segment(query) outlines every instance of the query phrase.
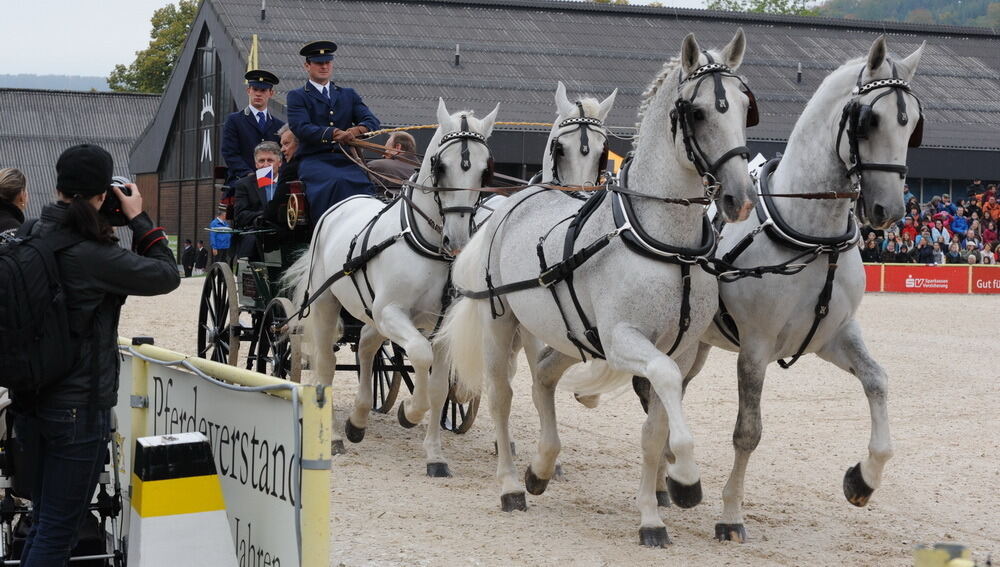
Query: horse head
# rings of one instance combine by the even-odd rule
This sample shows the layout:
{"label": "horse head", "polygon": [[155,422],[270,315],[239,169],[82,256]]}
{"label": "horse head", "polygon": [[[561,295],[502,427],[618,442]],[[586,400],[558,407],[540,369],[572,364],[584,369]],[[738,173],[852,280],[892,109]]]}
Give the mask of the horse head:
{"label": "horse head", "polygon": [[837,125],[837,151],[849,177],[856,183],[860,190],[857,209],[859,220],[876,228],[885,228],[905,215],[902,186],[907,172],[906,161],[908,147],[919,147],[922,138],[923,118],[920,102],[911,92],[909,82],[915,74],[925,43],[904,59],[895,61],[888,57],[885,37],[881,36],[874,41],[866,58],[851,65],[853,83]]}
{"label": "horse head", "polygon": [[707,182],[707,193],[716,199],[720,210],[727,221],[734,222],[746,220],[756,203],[756,190],[747,170],[749,151],[746,145],[745,128],[757,124],[757,112],[755,100],[747,85],[735,72],[742,63],[746,45],[744,33],[740,28],[729,43],[721,51],[705,51],[700,48],[693,34],[689,34],[683,41],[679,62],[680,68],[673,107],[670,111],[671,136],[674,142],[673,151],[678,162],[695,171]]}
{"label": "horse head", "polygon": [[[491,183],[493,171],[493,160],[487,141],[493,129],[499,108],[499,103],[488,115],[481,119],[476,118],[471,111],[448,112],[443,99],[439,99],[437,113],[438,129],[433,136],[421,169],[420,182],[445,189],[440,191],[431,191],[442,221],[442,250],[453,255],[457,254],[467,243],[471,236],[472,221],[479,192],[475,190]],[[453,190],[457,188],[469,190]]]}
{"label": "horse head", "polygon": [[607,166],[609,150],[605,121],[615,101],[617,89],[602,101],[589,97],[572,102],[568,99],[564,85],[560,80],[555,95],[558,116],[553,124],[547,144],[548,150],[543,159],[542,170],[542,182],[572,186],[596,185]]}

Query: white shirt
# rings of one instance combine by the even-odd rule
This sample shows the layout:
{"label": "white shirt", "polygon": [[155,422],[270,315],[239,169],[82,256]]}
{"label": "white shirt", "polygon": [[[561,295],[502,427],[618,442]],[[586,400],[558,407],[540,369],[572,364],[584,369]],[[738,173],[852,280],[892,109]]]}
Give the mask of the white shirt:
{"label": "white shirt", "polygon": [[262,110],[259,110],[249,105],[248,105],[247,109],[252,116],[259,121],[259,113],[264,112],[264,119],[266,122],[269,118],[269,115],[266,109]]}
{"label": "white shirt", "polygon": [[322,84],[314,82],[310,78],[309,82],[317,91],[322,94],[324,88],[327,88],[327,92],[328,96],[329,96],[333,89],[331,83]]}

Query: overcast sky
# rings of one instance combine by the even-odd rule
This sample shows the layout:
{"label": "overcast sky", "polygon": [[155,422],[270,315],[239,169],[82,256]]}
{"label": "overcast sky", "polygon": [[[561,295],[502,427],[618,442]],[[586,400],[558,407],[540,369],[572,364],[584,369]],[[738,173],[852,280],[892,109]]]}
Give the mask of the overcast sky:
{"label": "overcast sky", "polygon": [[[0,0],[4,22],[3,31],[0,35],[0,74],[41,74],[107,76],[116,64],[129,64],[134,58],[134,53],[145,48],[149,44],[150,18],[156,9],[175,2],[171,0]],[[660,0],[665,6],[704,7],[704,0]],[[635,3],[647,4],[651,0],[631,0]]]}

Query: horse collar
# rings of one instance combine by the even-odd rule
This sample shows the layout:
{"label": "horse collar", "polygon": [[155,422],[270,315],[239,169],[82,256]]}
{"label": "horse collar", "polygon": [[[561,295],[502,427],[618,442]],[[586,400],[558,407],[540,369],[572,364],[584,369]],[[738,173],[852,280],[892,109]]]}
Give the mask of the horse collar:
{"label": "horse collar", "polygon": [[705,262],[714,252],[717,245],[717,234],[706,214],[702,216],[702,241],[698,248],[689,248],[677,247],[657,240],[648,234],[641,225],[628,196],[617,192],[612,192],[612,211],[616,230],[630,249],[642,255],[663,261],[682,264],[691,264]]}
{"label": "horse collar", "polygon": [[401,203],[400,221],[402,233],[406,242],[414,252],[422,256],[439,261],[451,262],[455,258],[440,251],[440,246],[436,246],[423,236],[416,222],[411,202],[413,187],[407,187],[402,190],[406,193],[406,198],[400,199]]}
{"label": "horse collar", "polygon": [[760,197],[756,209],[759,226],[764,227],[770,236],[794,248],[804,250],[812,250],[820,247],[838,251],[843,251],[855,246],[861,236],[856,218],[853,213],[849,215],[847,229],[845,233],[839,236],[829,237],[817,237],[799,232],[790,227],[774,206],[769,185],[770,177],[780,162],[780,157],[766,163],[761,170],[759,180]]}

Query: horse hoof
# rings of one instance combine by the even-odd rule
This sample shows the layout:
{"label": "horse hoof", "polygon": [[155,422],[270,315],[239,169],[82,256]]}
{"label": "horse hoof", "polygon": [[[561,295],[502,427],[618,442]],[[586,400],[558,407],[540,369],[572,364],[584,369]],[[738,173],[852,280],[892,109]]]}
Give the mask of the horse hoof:
{"label": "horse hoof", "polygon": [[843,483],[843,490],[848,501],[852,504],[858,507],[862,507],[866,506],[874,490],[865,482],[861,473],[860,462],[846,471]]}
{"label": "horse hoof", "polygon": [[366,430],[365,428],[359,428],[353,425],[349,417],[345,422],[345,435],[348,440],[353,443],[360,443],[364,438]]}
{"label": "horse hoof", "polygon": [[405,413],[405,403],[401,403],[398,410],[397,414],[399,423],[403,428],[408,429],[415,427],[419,424],[413,423],[408,420]]}
{"label": "horse hoof", "polygon": [[665,527],[641,527],[639,532],[640,538],[640,545],[647,547],[656,547],[661,548],[665,547],[671,543]]}
{"label": "horse hoof", "polygon": [[434,478],[445,478],[452,477],[447,463],[439,462],[437,463],[427,463],[427,476]]}
{"label": "horse hoof", "polygon": [[343,440],[337,440],[331,441],[331,455],[333,456],[345,454],[347,453]]}
{"label": "horse hoof", "polygon": [[561,482],[566,481],[566,478],[561,465],[562,464],[556,463],[552,478],[549,479],[557,482]]}
{"label": "horse hoof", "polygon": [[746,530],[743,524],[731,524],[717,523],[715,526],[715,538],[720,541],[734,541],[738,543],[745,543],[747,540],[747,535]]}
{"label": "horse hoof", "polygon": [[600,399],[600,394],[583,396],[578,394],[574,394],[576,401],[585,407],[589,409],[595,408],[599,405]]}
{"label": "horse hoof", "polygon": [[671,507],[671,502],[669,494],[667,491],[656,491],[657,506],[662,507]]}
{"label": "horse hoof", "polygon": [[524,480],[527,491],[533,495],[541,495],[546,490],[549,479],[541,479],[535,475],[529,465],[526,470]]}
{"label": "horse hoof", "polygon": [[502,511],[506,512],[519,511],[526,511],[527,509],[525,494],[522,492],[503,494],[501,498]]}
{"label": "horse hoof", "polygon": [[670,499],[681,508],[691,508],[698,505],[701,501],[703,496],[700,480],[692,485],[684,485],[668,477],[666,477]]}
{"label": "horse hoof", "polygon": [[644,412],[648,415],[648,407],[650,391],[650,383],[646,378],[639,376],[633,376],[632,382],[634,391],[639,399]]}

